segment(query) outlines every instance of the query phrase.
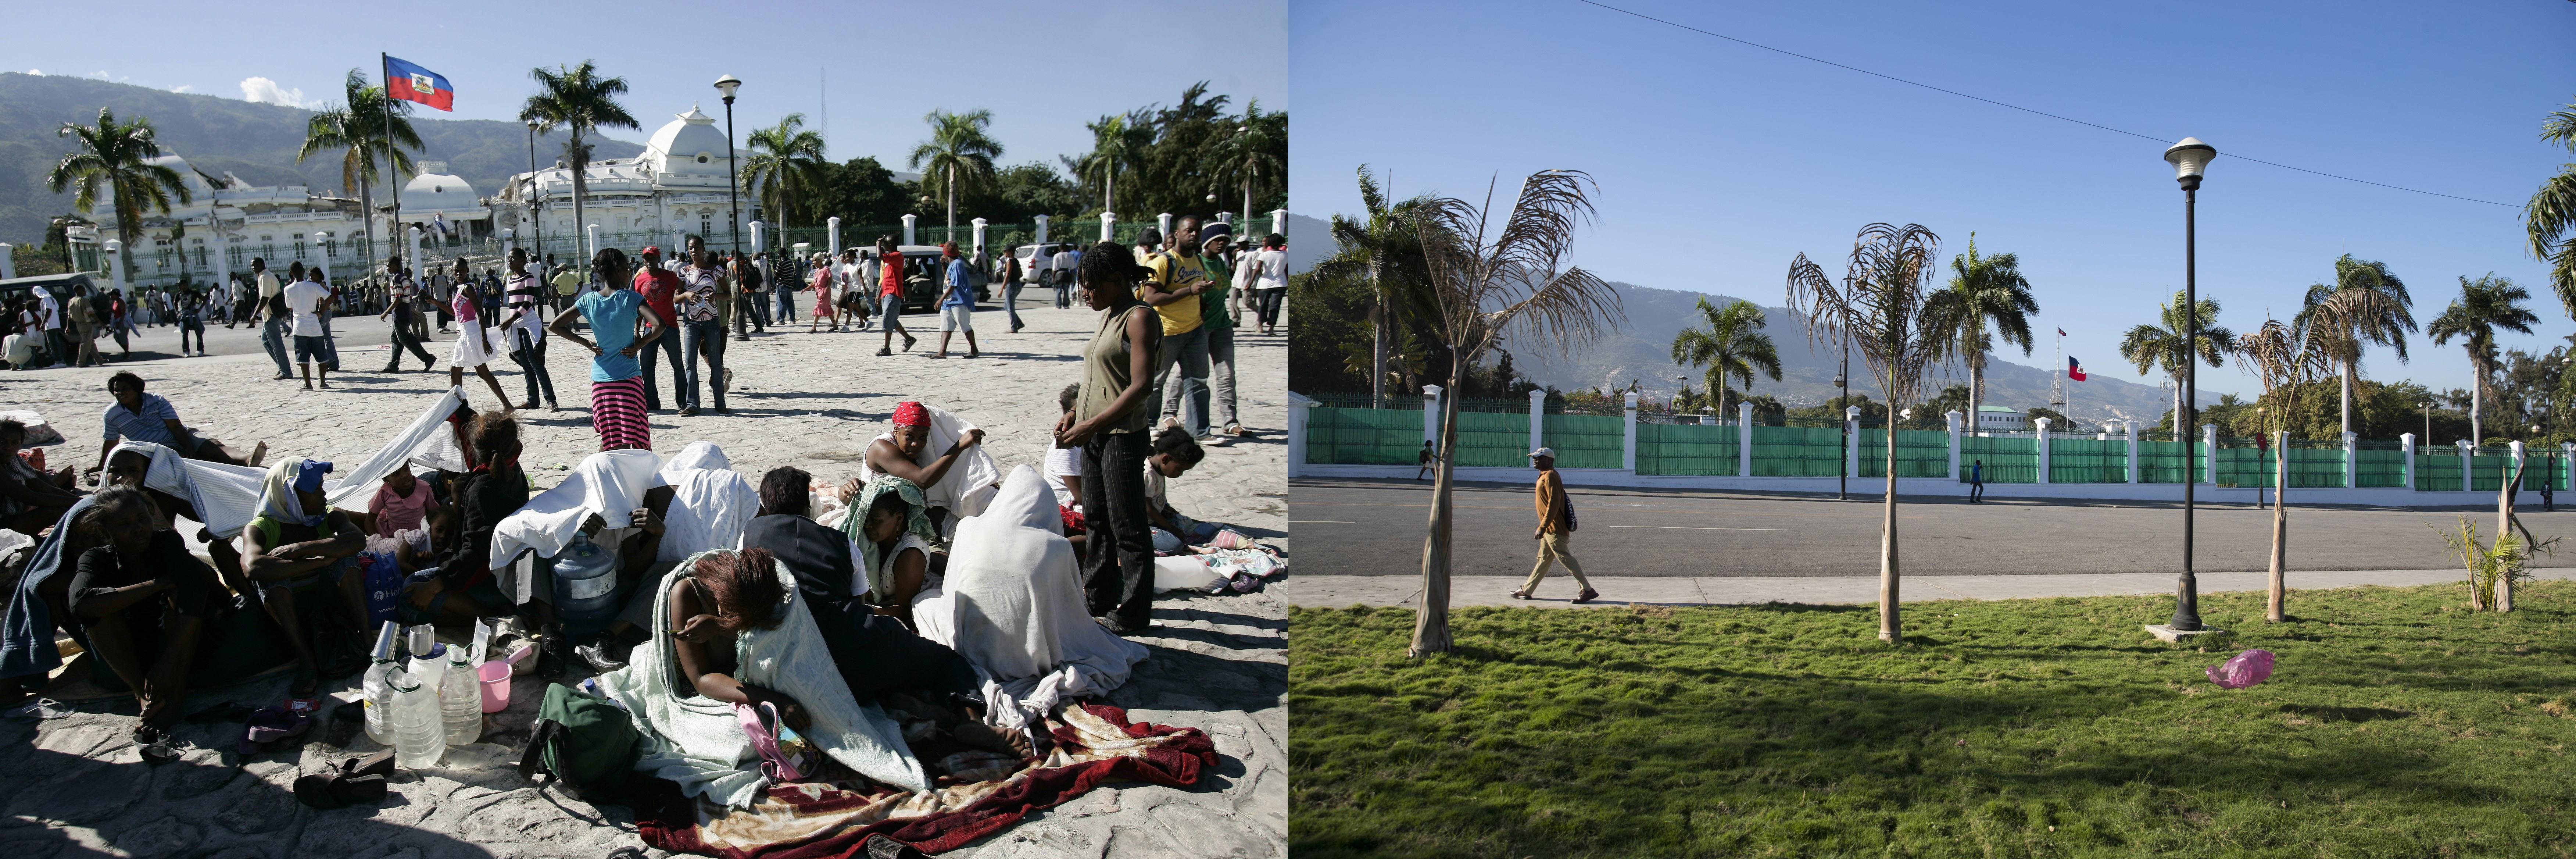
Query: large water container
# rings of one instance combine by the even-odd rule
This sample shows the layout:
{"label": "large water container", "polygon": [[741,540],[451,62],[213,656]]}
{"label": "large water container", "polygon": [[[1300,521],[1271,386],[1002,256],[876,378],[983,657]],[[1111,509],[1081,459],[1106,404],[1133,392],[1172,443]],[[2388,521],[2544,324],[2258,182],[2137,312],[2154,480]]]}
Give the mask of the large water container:
{"label": "large water container", "polygon": [[441,710],[445,745],[452,747],[471,744],[478,739],[483,728],[480,681],[474,666],[469,662],[464,648],[452,646],[448,649],[452,656],[441,681]]}
{"label": "large water container", "polygon": [[417,770],[435,766],[443,756],[446,748],[437,687],[425,685],[424,679],[405,671],[395,673],[392,679],[394,702],[390,716],[397,764],[407,769]]}
{"label": "large water container", "polygon": [[616,553],[591,541],[584,535],[577,535],[555,559],[552,573],[556,589],[555,609],[559,619],[570,623],[586,623],[605,620],[619,609],[615,599],[617,558]]}

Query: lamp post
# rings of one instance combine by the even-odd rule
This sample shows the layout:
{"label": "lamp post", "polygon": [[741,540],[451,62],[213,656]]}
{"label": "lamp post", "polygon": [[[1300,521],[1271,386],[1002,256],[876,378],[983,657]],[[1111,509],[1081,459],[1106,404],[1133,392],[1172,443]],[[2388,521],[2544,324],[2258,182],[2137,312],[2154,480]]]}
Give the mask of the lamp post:
{"label": "lamp post", "polygon": [[743,82],[729,74],[719,78],[713,85],[721,92],[726,112],[728,140],[728,153],[729,201],[731,208],[729,231],[732,235],[734,255],[738,257],[742,255],[740,236],[740,216],[738,195],[739,183],[737,175],[732,108],[736,97],[736,92]]}
{"label": "lamp post", "polygon": [[[2185,237],[2186,287],[2183,340],[2184,356],[2183,393],[2178,432],[2191,432],[2196,411],[2196,364],[2194,349],[2198,337],[2196,287],[2196,190],[2201,186],[2206,165],[2217,155],[2214,147],[2189,136],[2166,150],[2163,157],[2173,166],[2185,199]],[[2169,626],[2177,632],[2195,632],[2204,628],[2197,610],[2197,585],[2193,562],[2194,490],[2196,480],[2187,461],[2183,495],[2182,569],[2177,587],[2178,601]]]}
{"label": "lamp post", "polygon": [[2428,445],[2432,444],[2432,437],[2430,433],[2429,410],[2432,404],[2428,401],[2419,404],[2422,410],[2424,426],[2423,444]]}
{"label": "lamp post", "polygon": [[530,227],[532,246],[530,257],[536,260],[543,260],[542,245],[541,216],[539,212],[538,194],[541,187],[537,173],[536,151],[534,145],[534,138],[541,123],[533,118],[527,121],[530,165],[527,202],[530,215]]}
{"label": "lamp post", "polygon": [[[1840,424],[1844,450],[1838,452],[1838,482],[1837,501],[1847,500],[1847,489],[1851,440],[1851,423],[1847,420]],[[1843,338],[1841,367],[1833,382],[1840,392],[1839,404],[1849,408],[1848,379],[1848,335]]]}

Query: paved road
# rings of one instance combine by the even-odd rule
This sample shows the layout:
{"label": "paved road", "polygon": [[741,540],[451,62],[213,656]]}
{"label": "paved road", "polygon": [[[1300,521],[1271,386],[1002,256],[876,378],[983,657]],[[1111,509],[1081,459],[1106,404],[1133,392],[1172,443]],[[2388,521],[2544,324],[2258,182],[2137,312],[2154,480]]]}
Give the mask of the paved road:
{"label": "paved road", "polygon": [[[1881,509],[1873,497],[1841,502],[1822,496],[1573,487],[1580,528],[1574,548],[1589,574],[1634,576],[1875,576]],[[1978,506],[1947,498],[1912,498],[1899,507],[1904,569],[1910,575],[2172,573],[2180,566],[2178,503],[1993,500]],[[1410,575],[1418,567],[1430,499],[1427,482],[1299,479],[1290,485],[1291,526],[1307,545],[1295,571],[1300,575]],[[2293,490],[2289,535],[2292,569],[2371,570],[2452,568],[2457,562],[2428,525],[2454,526],[2464,512],[2491,527],[2495,510],[2408,510],[2299,507]],[[1532,501],[1529,487],[1471,484],[1458,487],[1454,572],[1459,575],[1526,575],[1534,558]],[[2201,505],[2197,513],[2196,567],[2203,572],[2266,570],[2271,513],[2242,504]],[[2576,535],[2576,511],[2537,513],[2536,497],[2526,494],[2522,520],[2541,538]],[[2537,566],[2576,565],[2576,539],[2556,557],[2541,557]]]}

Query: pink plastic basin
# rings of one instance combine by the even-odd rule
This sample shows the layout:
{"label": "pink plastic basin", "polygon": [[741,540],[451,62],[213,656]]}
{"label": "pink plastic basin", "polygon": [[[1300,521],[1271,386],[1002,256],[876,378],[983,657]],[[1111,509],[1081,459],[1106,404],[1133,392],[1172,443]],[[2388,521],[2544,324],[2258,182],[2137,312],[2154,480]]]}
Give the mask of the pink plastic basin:
{"label": "pink plastic basin", "polygon": [[500,661],[490,661],[482,664],[478,670],[478,675],[481,681],[481,711],[486,714],[500,712],[508,706],[511,692],[513,675],[511,663]]}

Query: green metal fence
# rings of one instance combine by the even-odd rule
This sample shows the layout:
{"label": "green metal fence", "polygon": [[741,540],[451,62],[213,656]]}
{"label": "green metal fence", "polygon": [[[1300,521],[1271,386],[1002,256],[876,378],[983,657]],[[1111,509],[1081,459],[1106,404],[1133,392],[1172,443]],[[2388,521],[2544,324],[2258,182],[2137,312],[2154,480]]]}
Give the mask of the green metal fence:
{"label": "green metal fence", "polygon": [[2139,442],[2138,463],[2139,483],[2185,483],[2187,473],[2195,479],[2208,477],[2208,468],[2205,457],[2206,447],[2198,442],[2143,439]]}
{"label": "green metal fence", "polygon": [[[1949,432],[1940,430],[1901,430],[1896,430],[1896,456],[1897,476],[1901,478],[1938,478],[1948,476]],[[1858,477],[1884,477],[1887,468],[1886,429],[1866,428],[1860,431]]]}
{"label": "green metal fence", "polygon": [[2355,486],[2363,488],[2379,488],[2402,487],[2406,485],[2406,458],[2401,443],[2362,440],[2356,442],[2355,459]]}
{"label": "green metal fence", "polygon": [[2568,487],[2568,459],[2563,453],[2534,451],[2527,454],[2525,487],[2536,490],[2545,484],[2553,491],[2565,491]]}
{"label": "green metal fence", "polygon": [[1460,411],[1458,415],[1454,462],[1457,466],[1476,467],[1522,467],[1529,464],[1529,420],[1526,411],[1520,413]]}
{"label": "green metal fence", "polygon": [[1621,469],[1625,467],[1625,417],[1550,414],[1544,416],[1542,443],[1555,451],[1556,465],[1561,468]]}
{"label": "green metal fence", "polygon": [[1637,428],[1637,473],[1646,475],[1735,476],[1740,465],[1740,428],[1732,426],[1707,426],[1692,424],[1641,424]]}
{"label": "green metal fence", "polygon": [[1419,411],[1383,410],[1320,407],[1309,409],[1306,427],[1307,462],[1327,464],[1407,465],[1415,463],[1423,441],[1422,417]]}
{"label": "green metal fence", "polygon": [[1834,477],[1843,473],[1844,437],[1839,427],[1782,427],[1756,426],[1752,429],[1754,476],[1773,477]]}
{"label": "green metal fence", "polygon": [[2051,483],[2127,483],[2127,442],[2125,438],[2100,440],[2080,438],[2052,438],[2050,442],[2049,479]]}
{"label": "green metal fence", "polygon": [[2035,437],[2013,436],[1969,436],[1960,439],[1960,456],[1959,481],[1967,482],[1975,470],[1974,466],[1981,460],[1983,479],[1987,483],[2038,483],[2038,443]]}
{"label": "green metal fence", "polygon": [[2415,460],[2416,474],[2415,486],[2418,491],[2459,491],[2461,487],[2461,458],[2454,449],[2423,448],[2417,451]]}
{"label": "green metal fence", "polygon": [[2475,448],[2473,452],[2472,491],[2487,492],[2499,491],[2512,464],[2512,457],[2501,448]]}

